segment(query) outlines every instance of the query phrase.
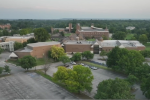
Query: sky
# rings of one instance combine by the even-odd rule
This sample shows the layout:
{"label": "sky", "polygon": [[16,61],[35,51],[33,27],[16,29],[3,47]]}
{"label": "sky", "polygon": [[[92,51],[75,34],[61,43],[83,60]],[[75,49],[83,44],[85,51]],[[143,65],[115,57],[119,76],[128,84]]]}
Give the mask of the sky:
{"label": "sky", "polygon": [[100,19],[150,19],[150,0],[0,0],[0,19],[53,19],[72,18],[88,18],[95,19],[93,18]]}

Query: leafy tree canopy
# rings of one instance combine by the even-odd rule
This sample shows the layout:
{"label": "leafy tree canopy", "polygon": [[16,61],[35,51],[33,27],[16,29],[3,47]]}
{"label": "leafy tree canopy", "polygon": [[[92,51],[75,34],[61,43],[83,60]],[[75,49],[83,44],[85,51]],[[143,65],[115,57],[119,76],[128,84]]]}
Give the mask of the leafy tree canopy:
{"label": "leafy tree canopy", "polygon": [[134,99],[134,97],[130,92],[130,84],[126,81],[122,79],[117,78],[114,80],[110,79],[102,81],[103,82],[100,82],[97,88],[97,92],[95,96],[93,97],[96,99]]}
{"label": "leafy tree canopy", "polygon": [[83,57],[87,58],[88,59],[86,60],[91,59],[94,57],[94,54],[89,51],[86,51],[82,53],[82,57]]}
{"label": "leafy tree canopy", "polygon": [[39,42],[44,42],[49,39],[50,36],[48,32],[43,28],[37,28],[39,29],[35,29],[34,32],[35,40]]}
{"label": "leafy tree canopy", "polygon": [[148,41],[147,35],[145,34],[143,34],[139,36],[139,40],[142,44],[146,44]]}
{"label": "leafy tree canopy", "polygon": [[124,32],[119,31],[115,33],[112,35],[113,40],[114,39],[119,40],[124,40],[125,36],[126,38],[126,33]]}
{"label": "leafy tree canopy", "polygon": [[77,65],[73,67],[73,70],[69,69],[67,69],[64,67],[58,67],[58,71],[53,75],[55,80],[56,80],[65,86],[66,86],[66,88],[72,92],[79,93],[82,91],[88,90],[86,91],[90,92],[92,89],[92,80],[94,79],[91,71],[89,68],[81,66],[82,65]]}
{"label": "leafy tree canopy", "polygon": [[80,52],[79,54],[78,52],[74,54],[73,55],[71,59],[73,61],[80,61],[82,56]]}
{"label": "leafy tree canopy", "polygon": [[64,55],[60,57],[59,60],[60,61],[61,61],[65,64],[68,62],[70,62],[70,60],[68,56]]}
{"label": "leafy tree canopy", "polygon": [[34,57],[30,56],[24,56],[24,57],[19,59],[19,65],[23,68],[28,70],[28,69],[36,66],[37,64],[36,63],[36,59]]}

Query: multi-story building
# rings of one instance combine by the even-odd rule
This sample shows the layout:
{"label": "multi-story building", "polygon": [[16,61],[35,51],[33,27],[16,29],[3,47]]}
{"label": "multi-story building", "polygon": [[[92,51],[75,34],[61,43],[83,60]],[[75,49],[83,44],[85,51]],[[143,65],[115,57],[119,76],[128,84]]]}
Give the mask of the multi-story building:
{"label": "multi-story building", "polygon": [[5,29],[10,29],[11,25],[8,23],[9,24],[1,25],[0,24],[0,28],[4,29],[7,28]]}
{"label": "multi-story building", "polygon": [[5,40],[5,42],[13,41],[21,43],[26,42],[27,42],[28,39],[33,38],[35,37],[33,36],[10,36],[12,37],[7,37]]}
{"label": "multi-story building", "polygon": [[14,51],[14,41],[11,41],[7,42],[0,42],[0,47],[4,50]]}
{"label": "multi-story building", "polygon": [[94,27],[94,24],[91,25],[91,27],[81,27],[79,23],[76,25],[76,34],[83,34],[83,37],[87,37],[92,38],[93,37],[97,39],[100,39],[102,37],[106,37],[108,40],[109,36],[109,31],[106,26],[106,29],[105,29]]}

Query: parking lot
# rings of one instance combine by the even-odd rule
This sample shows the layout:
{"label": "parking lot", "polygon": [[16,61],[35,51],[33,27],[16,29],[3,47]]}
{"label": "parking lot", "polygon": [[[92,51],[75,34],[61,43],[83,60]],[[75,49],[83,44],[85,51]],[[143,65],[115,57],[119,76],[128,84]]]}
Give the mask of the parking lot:
{"label": "parking lot", "polygon": [[39,75],[35,73],[29,73],[31,72],[26,73],[20,72],[22,73],[13,74],[15,75],[8,76],[4,78],[0,78],[0,98],[5,100],[22,99],[78,99],[78,98],[74,96],[70,93],[63,89],[57,85],[53,83]]}

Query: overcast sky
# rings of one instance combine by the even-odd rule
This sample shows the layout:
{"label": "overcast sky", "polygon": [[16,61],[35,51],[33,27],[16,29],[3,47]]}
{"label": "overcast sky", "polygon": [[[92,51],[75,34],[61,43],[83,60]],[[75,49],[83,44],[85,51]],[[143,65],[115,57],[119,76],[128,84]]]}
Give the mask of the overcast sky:
{"label": "overcast sky", "polygon": [[150,19],[150,0],[0,0],[0,19],[50,19],[69,18],[107,18],[112,19],[131,18],[142,19]]}

